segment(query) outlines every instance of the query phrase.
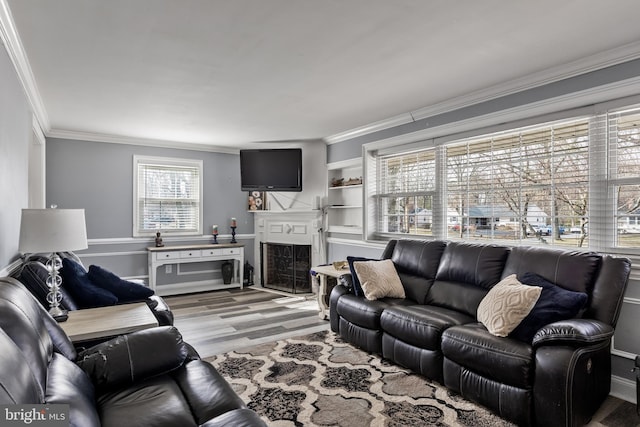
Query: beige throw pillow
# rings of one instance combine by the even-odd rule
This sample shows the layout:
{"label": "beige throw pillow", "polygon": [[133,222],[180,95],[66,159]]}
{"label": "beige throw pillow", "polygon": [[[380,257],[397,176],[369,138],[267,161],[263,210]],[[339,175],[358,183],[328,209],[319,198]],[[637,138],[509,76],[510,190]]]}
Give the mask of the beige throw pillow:
{"label": "beige throw pillow", "polygon": [[488,330],[491,334],[502,337],[506,336],[517,327],[533,308],[537,301],[542,291],[541,287],[525,285],[518,281],[516,275],[514,274],[507,277],[494,286],[487,294],[479,304],[477,312],[477,318]]}
{"label": "beige throw pillow", "polygon": [[353,265],[366,298],[370,300],[376,300],[383,297],[400,298],[405,298],[405,292],[394,265],[390,259],[379,261],[355,261]]}

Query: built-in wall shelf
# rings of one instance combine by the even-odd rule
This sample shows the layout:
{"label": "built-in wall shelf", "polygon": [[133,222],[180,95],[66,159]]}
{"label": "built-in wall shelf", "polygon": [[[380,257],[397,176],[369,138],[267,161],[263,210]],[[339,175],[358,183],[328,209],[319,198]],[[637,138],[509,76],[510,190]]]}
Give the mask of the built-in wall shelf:
{"label": "built-in wall shelf", "polygon": [[[363,172],[361,158],[328,164],[328,180],[327,185],[328,189],[327,212],[327,232],[334,233],[362,235],[363,211],[363,189],[362,178]],[[349,181],[354,182],[360,181],[360,183],[353,184],[349,184]],[[334,185],[338,181],[343,185]]]}
{"label": "built-in wall shelf", "polygon": [[329,190],[337,190],[356,189],[360,189],[364,186],[361,184],[355,184],[351,185],[335,186],[331,186],[330,185]]}
{"label": "built-in wall shelf", "polygon": [[361,235],[362,233],[362,227],[358,225],[333,225],[328,227],[328,232],[333,233],[350,234],[354,234]]}

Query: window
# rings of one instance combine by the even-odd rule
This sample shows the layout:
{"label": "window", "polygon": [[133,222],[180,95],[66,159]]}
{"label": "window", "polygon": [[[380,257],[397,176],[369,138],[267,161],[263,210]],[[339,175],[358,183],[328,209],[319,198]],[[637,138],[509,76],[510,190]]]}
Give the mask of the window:
{"label": "window", "polygon": [[531,243],[564,245],[582,247],[588,245],[589,205],[589,157],[590,119],[580,119],[569,122],[555,123],[498,133],[483,137],[459,141],[410,153],[374,154],[376,183],[368,192],[371,196],[368,206],[375,210],[374,229],[368,231],[368,236],[379,236],[386,233],[398,233],[449,238],[520,241]]}
{"label": "window", "polygon": [[484,238],[504,240],[536,240],[542,243],[553,242],[560,245],[565,240],[570,246],[584,246],[588,238],[588,198],[589,120],[551,125],[504,134],[499,134],[446,147],[448,237]]}
{"label": "window", "polygon": [[202,235],[202,174],[203,166],[202,161],[152,157],[134,156],[134,236],[150,236],[159,231],[164,234],[183,235]]}
{"label": "window", "polygon": [[433,209],[433,202],[435,191],[435,150],[429,150],[410,154],[383,156],[379,158],[379,164],[378,168],[381,172],[377,180],[378,193],[376,195],[376,208],[378,212],[378,231],[383,232],[397,232],[424,235],[432,235]]}

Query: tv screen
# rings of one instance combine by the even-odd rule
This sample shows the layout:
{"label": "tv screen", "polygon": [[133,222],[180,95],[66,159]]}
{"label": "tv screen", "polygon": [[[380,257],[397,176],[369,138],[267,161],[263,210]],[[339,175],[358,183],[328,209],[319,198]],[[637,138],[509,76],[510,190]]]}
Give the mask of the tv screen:
{"label": "tv screen", "polygon": [[299,147],[295,149],[258,149],[240,150],[241,187],[242,191],[286,191],[297,192],[302,191],[302,151]]}

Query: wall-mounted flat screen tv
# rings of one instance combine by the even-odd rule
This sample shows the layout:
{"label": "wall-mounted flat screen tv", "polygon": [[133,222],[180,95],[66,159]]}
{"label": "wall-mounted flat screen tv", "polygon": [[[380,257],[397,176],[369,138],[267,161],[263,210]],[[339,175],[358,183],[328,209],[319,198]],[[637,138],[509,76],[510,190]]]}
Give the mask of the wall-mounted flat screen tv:
{"label": "wall-mounted flat screen tv", "polygon": [[302,151],[299,147],[292,149],[254,149],[240,150],[241,187],[242,191],[281,191],[298,192],[302,191]]}

